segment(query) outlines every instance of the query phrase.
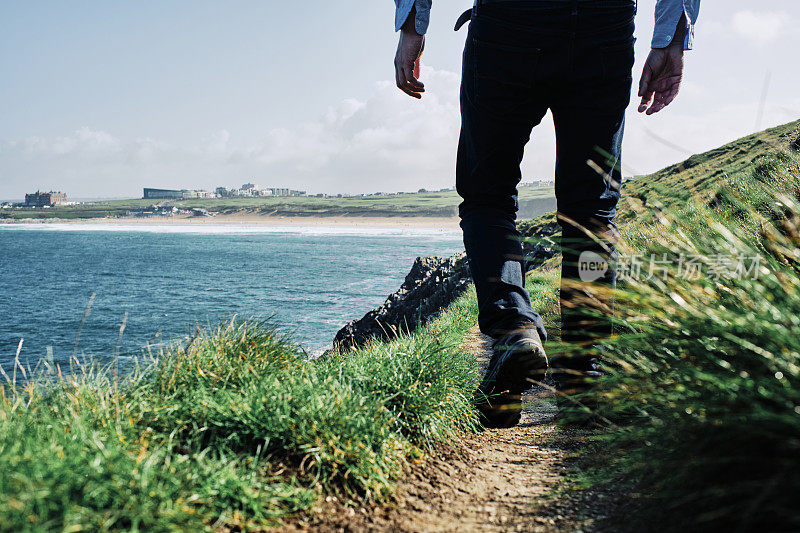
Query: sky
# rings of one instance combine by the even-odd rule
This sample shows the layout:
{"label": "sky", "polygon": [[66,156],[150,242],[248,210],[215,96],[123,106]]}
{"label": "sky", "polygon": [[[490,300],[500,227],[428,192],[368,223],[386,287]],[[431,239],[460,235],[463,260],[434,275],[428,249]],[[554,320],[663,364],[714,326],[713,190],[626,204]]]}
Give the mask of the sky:
{"label": "sky", "polygon": [[[458,92],[461,56],[467,29],[453,33],[453,22],[472,0],[435,0],[423,63],[427,91],[422,101],[411,100],[394,87],[393,61],[397,40],[393,27],[394,7],[392,0],[305,0],[301,2],[266,0],[209,1],[148,0],[135,2],[0,0],[0,199],[19,199],[35,189],[65,191],[73,198],[140,197],[142,187],[215,189],[253,182],[265,187],[287,187],[315,193],[354,193],[452,187],[459,125]],[[800,46],[800,1],[702,0],[694,50],[687,53],[686,80],[677,101],[660,114],[645,118],[629,108],[622,165],[629,176],[651,172],[752,132],[800,118],[800,77],[796,53]],[[555,158],[552,122],[548,116],[534,132],[523,163],[524,181],[552,179]],[[655,0],[639,0],[636,81],[649,48]]]}

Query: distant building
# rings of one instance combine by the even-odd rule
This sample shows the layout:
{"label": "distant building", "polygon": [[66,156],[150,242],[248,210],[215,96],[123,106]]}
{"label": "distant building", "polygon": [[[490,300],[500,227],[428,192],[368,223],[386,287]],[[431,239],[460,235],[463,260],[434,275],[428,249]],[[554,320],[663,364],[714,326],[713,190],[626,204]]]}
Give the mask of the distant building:
{"label": "distant building", "polygon": [[67,198],[66,193],[52,191],[48,192],[42,192],[37,190],[35,193],[25,195],[25,205],[29,207],[36,207],[53,206],[59,204],[67,204]]}
{"label": "distant building", "polygon": [[228,196],[235,197],[252,197],[256,195],[257,190],[253,189],[233,189],[228,192]]}
{"label": "distant building", "polygon": [[165,189],[145,188],[143,194],[143,199],[195,199],[218,198],[242,198],[280,196],[307,196],[306,191],[294,190],[286,188],[259,188],[259,186],[253,183],[246,183],[237,189],[229,189],[225,187],[218,187],[213,192],[204,190],[186,189],[177,190]]}
{"label": "distant building", "polygon": [[183,190],[181,199],[200,199],[215,198],[216,194],[212,192],[204,190]]}
{"label": "distant building", "polygon": [[154,189],[156,188],[144,188],[143,193],[143,199],[182,199],[184,191],[182,190]]}
{"label": "distant building", "polygon": [[290,196],[305,196],[307,195],[306,191],[294,190],[286,188],[270,188],[263,191],[268,191],[273,196],[283,196],[281,197]]}
{"label": "distant building", "polygon": [[204,190],[188,190],[186,189],[178,190],[145,188],[143,192],[143,199],[199,199],[214,198],[218,195],[216,193]]}

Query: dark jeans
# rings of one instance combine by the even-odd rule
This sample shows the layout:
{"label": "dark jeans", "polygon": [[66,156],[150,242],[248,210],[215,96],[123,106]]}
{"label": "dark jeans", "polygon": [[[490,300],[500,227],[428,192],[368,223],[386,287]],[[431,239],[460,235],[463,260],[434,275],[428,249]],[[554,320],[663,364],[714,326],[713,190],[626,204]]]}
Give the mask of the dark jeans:
{"label": "dark jeans", "polygon": [[[460,206],[461,225],[478,296],[480,330],[492,337],[522,322],[534,322],[543,331],[539,315],[533,311],[524,283],[524,259],[519,234],[516,228],[517,186],[521,179],[520,163],[532,130],[550,109],[555,125],[557,152],[555,180],[559,222],[563,231],[564,256],[561,297],[564,340],[580,341],[610,334],[610,321],[597,318],[589,309],[610,316],[610,304],[604,299],[586,295],[587,283],[579,282],[578,258],[582,252],[594,252],[607,260],[613,258],[617,232],[613,222],[620,193],[621,170],[620,162],[625,110],[631,97],[635,0],[534,0],[527,2],[493,3],[475,6],[464,53],[461,98],[462,125],[457,160],[457,189],[463,200]],[[613,287],[616,276],[609,260],[610,269],[594,283]]]}

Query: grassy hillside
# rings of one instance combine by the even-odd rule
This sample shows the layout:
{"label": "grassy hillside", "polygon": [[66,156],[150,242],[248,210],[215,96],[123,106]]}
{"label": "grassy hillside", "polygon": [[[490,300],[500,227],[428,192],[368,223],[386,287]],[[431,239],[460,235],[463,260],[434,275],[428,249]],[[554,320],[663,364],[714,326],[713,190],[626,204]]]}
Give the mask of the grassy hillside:
{"label": "grassy hillside", "polygon": [[697,204],[709,204],[721,188],[738,189],[750,182],[754,171],[763,171],[775,165],[777,161],[784,161],[792,151],[789,147],[797,137],[800,120],[748,136],[707,152],[693,156],[678,164],[670,166],[655,173],[625,183],[617,221],[623,226],[634,218],[640,223],[652,222],[655,211],[646,207],[660,206],[665,209],[685,209],[690,201]]}
{"label": "grassy hillside", "polygon": [[[610,374],[582,397],[564,400],[568,421],[596,420],[603,426],[593,445],[584,449],[584,477],[595,486],[614,481],[621,489],[622,508],[611,529],[638,531],[787,531],[800,529],[800,512],[795,508],[800,479],[791,473],[800,469],[800,275],[800,186],[799,121],[750,136],[627,184],[619,218],[623,256],[643,258],[646,275],[623,279],[616,295],[617,336],[599,347],[551,345],[551,355],[594,354],[605,361]],[[671,259],[670,264],[647,276],[647,260],[651,256]],[[701,268],[697,277],[682,267],[679,258],[694,257]],[[527,233],[541,228],[547,219],[526,223]]]}
{"label": "grassy hillside", "polygon": [[[285,216],[413,216],[448,217],[457,216],[457,209],[460,199],[455,191],[414,193],[405,194],[334,198],[301,197],[229,198],[170,201],[169,205],[181,208],[202,208],[225,214],[247,214]],[[150,206],[159,200],[117,200],[70,206],[58,206],[46,209],[0,209],[0,218],[22,219],[27,218],[47,219],[52,218],[74,219],[79,218],[96,218],[125,216],[130,210]],[[519,195],[521,214],[527,217],[537,216],[555,208],[553,187],[522,187]]]}
{"label": "grassy hillside", "polygon": [[[742,202],[762,211],[770,202],[776,188],[793,193],[795,180],[773,174],[777,170],[783,169],[791,176],[796,175],[797,158],[794,154],[800,147],[800,120],[753,134],[707,152],[695,155],[680,163],[665,168],[655,173],[624,182],[616,220],[624,239],[634,238],[637,230],[657,223],[658,214],[665,211],[684,213],[692,210],[697,206],[714,207],[716,213],[722,213],[722,204],[731,193],[743,196]],[[529,246],[539,242],[544,234],[554,233],[542,230],[555,223],[555,214],[549,213],[538,217],[524,217],[518,225]],[[555,236],[561,231],[556,229]]]}

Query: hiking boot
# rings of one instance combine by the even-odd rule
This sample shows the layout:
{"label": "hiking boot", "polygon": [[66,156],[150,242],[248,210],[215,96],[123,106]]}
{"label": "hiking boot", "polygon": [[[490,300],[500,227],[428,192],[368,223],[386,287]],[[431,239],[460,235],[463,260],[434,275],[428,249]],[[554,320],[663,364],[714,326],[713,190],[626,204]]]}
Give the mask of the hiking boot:
{"label": "hiking boot", "polygon": [[493,354],[486,374],[475,395],[477,408],[481,414],[481,421],[485,427],[498,428],[514,427],[520,421],[522,409],[522,393],[535,383],[543,380],[548,369],[548,361],[539,334],[533,324],[527,324],[500,337],[493,343]]}

